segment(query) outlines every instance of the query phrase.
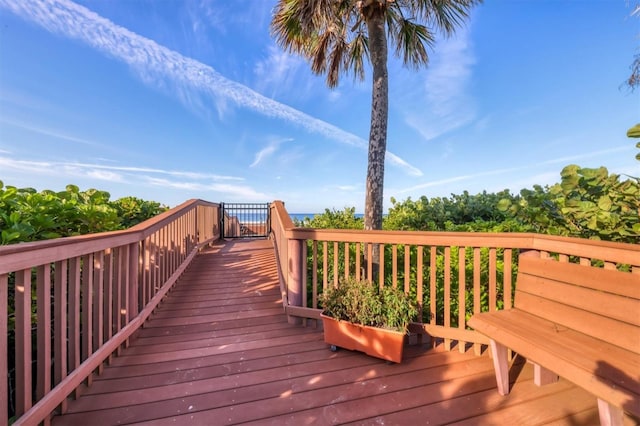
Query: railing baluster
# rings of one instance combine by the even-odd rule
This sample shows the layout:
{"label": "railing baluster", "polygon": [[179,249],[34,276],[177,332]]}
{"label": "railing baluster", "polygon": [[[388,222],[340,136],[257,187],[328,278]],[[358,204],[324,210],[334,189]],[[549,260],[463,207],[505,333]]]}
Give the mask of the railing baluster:
{"label": "railing baluster", "polygon": [[37,307],[37,378],[36,399],[39,400],[45,396],[51,389],[51,292],[51,268],[49,263],[38,266],[37,271],[36,285]]}
{"label": "railing baluster", "polygon": [[424,275],[423,277],[424,269],[424,258],[423,260],[424,252],[424,246],[417,246],[417,277],[416,288],[419,312],[418,313],[419,318],[419,322],[423,322],[423,304],[424,292],[423,285]]}
{"label": "railing baluster", "polygon": [[[474,247],[473,250],[473,311],[474,314],[481,312],[481,295],[482,291],[481,284],[481,249],[478,247]],[[480,344],[476,343],[474,346],[474,353],[480,356],[482,348]]]}
{"label": "railing baluster", "polygon": [[[458,247],[458,290],[459,294],[458,305],[458,328],[462,330],[466,329],[466,247]],[[460,354],[466,352],[466,341],[459,341],[458,344]]]}
{"label": "railing baluster", "polygon": [[327,241],[323,241],[323,291],[327,291],[326,290],[328,286],[328,243]]}
{"label": "railing baluster", "polygon": [[344,246],[344,276],[345,280],[349,279],[350,275],[350,262],[349,243],[345,241]]}
{"label": "railing baluster", "polygon": [[333,283],[336,288],[338,286],[339,278],[339,245],[337,241],[333,243]]}
{"label": "railing baluster", "polygon": [[314,240],[312,243],[312,292],[313,296],[312,305],[313,308],[318,308],[318,281],[317,277],[318,267],[317,257],[318,253],[318,242]]}
{"label": "railing baluster", "polygon": [[[444,327],[449,328],[451,325],[451,254],[451,247],[447,245],[444,249],[444,324],[443,322]],[[450,351],[452,342],[448,337],[444,342],[445,348],[448,351]]]}
{"label": "railing baluster", "polygon": [[[67,324],[67,305],[68,263],[66,259],[55,263],[54,288],[54,385],[58,384],[67,376],[68,366],[67,337],[68,339]],[[60,408],[62,413],[66,412],[67,404],[65,399],[62,403]]]}
{"label": "railing baluster", "polygon": [[69,341],[69,366],[70,370],[75,370],[80,364],[80,293],[81,289],[80,276],[80,258],[74,257],[69,260],[69,310],[68,308],[69,316],[68,324],[69,326],[69,333],[68,337]]}
{"label": "railing baluster", "polygon": [[[113,295],[112,312],[113,317],[112,322],[112,335],[115,335],[121,328],[121,308],[122,268],[122,259],[123,255],[122,251],[122,247],[116,247],[113,252],[113,282],[112,291]],[[116,354],[119,355],[120,351],[119,348]]]}
{"label": "railing baluster", "polygon": [[[393,244],[392,247],[392,272],[391,270],[392,278],[392,285],[394,289],[397,288],[398,282],[397,284],[398,266],[397,264],[398,260],[397,244]],[[383,261],[381,260],[380,264],[383,264]]]}
{"label": "railing baluster", "polygon": [[148,287],[147,289],[148,282],[148,263],[149,259],[148,244],[149,239],[147,238],[140,242],[140,248],[141,252],[140,257],[140,263],[138,275],[139,287],[139,296],[140,306],[143,307],[148,303]]}
{"label": "railing baluster", "polygon": [[93,306],[92,302],[93,298],[92,289],[93,291],[93,256],[89,254],[82,256],[82,281],[81,285],[82,301],[81,317],[82,329],[81,340],[82,344],[81,349],[81,361],[85,360],[92,354],[93,330],[92,319],[93,321],[93,315],[92,310]]}
{"label": "railing baluster", "polygon": [[360,244],[359,242],[355,244],[356,250],[356,261],[355,266],[356,270],[355,271],[356,280],[361,280],[362,271],[361,270],[361,242]]}
{"label": "railing baluster", "polygon": [[[302,301],[301,305],[306,308],[308,307],[307,278],[308,274],[306,265],[307,255],[307,246],[306,241],[300,241],[299,243],[301,252],[300,267],[300,271],[301,275],[300,279],[301,281],[300,290],[302,294]],[[303,318],[303,326],[307,327],[307,318]]]}
{"label": "railing baluster", "polygon": [[384,269],[385,262],[385,245],[383,244],[379,244],[379,265],[378,263],[379,285],[381,289],[385,284],[385,267]]}
{"label": "railing baluster", "polygon": [[128,279],[127,277],[129,293],[128,294],[127,323],[137,316],[139,312],[139,283],[138,279],[139,275],[140,257],[140,245],[138,241],[128,246],[129,257],[128,272]]}
{"label": "railing baluster", "polygon": [[503,264],[504,265],[503,276],[504,305],[504,309],[508,309],[512,307],[512,249],[504,249],[504,255]]}
{"label": "railing baluster", "polygon": [[31,351],[32,347],[31,330],[31,268],[19,271],[15,273],[15,356],[16,381],[16,414],[20,415],[27,411],[32,405],[32,355]]}
{"label": "railing baluster", "polygon": [[410,245],[404,244],[404,261],[405,259],[404,266],[404,291],[407,295],[410,291],[410,279],[411,253],[411,249]]}
{"label": "railing baluster", "polygon": [[[122,255],[120,258],[120,295],[121,298],[119,308],[119,326],[118,331],[125,327],[129,320],[129,304],[130,300],[129,295],[129,278],[130,254],[129,245],[121,246],[120,249]],[[122,349],[128,347],[129,341],[128,338],[120,348],[118,355],[120,355]]]}
{"label": "railing baluster", "polygon": [[493,311],[497,310],[497,259],[496,248],[489,248],[489,311]]}
{"label": "railing baluster", "polygon": [[430,311],[430,324],[435,325],[437,324],[437,288],[437,249],[435,246],[431,246],[430,249]]}
{"label": "railing baluster", "polygon": [[[113,325],[114,287],[114,269],[113,265],[114,261],[114,249],[106,249],[104,257],[104,304],[103,313],[104,317],[103,324],[103,336],[105,341],[109,341],[113,335]],[[108,357],[108,362],[110,363],[112,357]]]}
{"label": "railing baluster", "polygon": [[367,278],[371,281],[373,265],[372,252],[372,243],[367,243]]}
{"label": "railing baluster", "polygon": [[[104,342],[104,321],[104,278],[105,276],[103,267],[104,265],[104,251],[100,251],[93,254],[94,261],[93,272],[94,270],[93,285],[93,334],[92,353],[98,350]],[[102,363],[98,370],[98,374],[102,374],[103,368]]]}

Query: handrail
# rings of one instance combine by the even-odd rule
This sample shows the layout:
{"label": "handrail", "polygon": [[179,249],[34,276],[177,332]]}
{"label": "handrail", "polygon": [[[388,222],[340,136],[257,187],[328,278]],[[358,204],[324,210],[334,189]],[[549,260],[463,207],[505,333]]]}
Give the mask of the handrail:
{"label": "handrail", "polygon": [[[126,346],[132,333],[140,327],[200,249],[220,237],[220,205],[200,200],[190,200],[174,208],[127,230],[11,245],[0,247],[0,336],[8,333],[8,293],[13,290],[15,303],[15,356],[9,357],[6,345],[0,345],[0,375],[7,378],[11,360],[15,365],[17,387],[15,401],[16,425],[46,423],[55,409],[65,413],[68,395],[76,391],[83,382],[90,384],[94,371],[101,372],[106,360]],[[9,392],[6,379],[0,382],[0,424],[8,417]],[[36,365],[36,387],[34,400],[32,385],[32,364]],[[32,293],[36,295],[35,325],[32,320]],[[35,329],[37,344],[34,349],[31,339],[32,329]]]}
{"label": "handrail", "polygon": [[[287,313],[291,316],[318,319],[320,310],[318,300],[322,291],[330,285],[337,285],[341,279],[351,277],[357,279],[373,276],[372,247],[377,245],[382,256],[376,284],[398,286],[417,298],[424,314],[423,319],[412,325],[411,330],[444,339],[445,347],[450,349],[456,341],[460,351],[465,352],[469,346],[479,353],[481,344],[488,343],[486,338],[466,326],[469,317],[482,310],[495,310],[511,307],[519,254],[526,251],[536,251],[538,256],[554,258],[562,262],[573,262],[640,274],[640,245],[529,233],[489,233],[406,231],[371,231],[295,228],[290,220],[281,222],[278,230],[273,233],[279,252],[279,261],[287,294]],[[295,265],[302,258],[302,273],[292,282],[291,267]],[[283,205],[276,202],[273,208],[281,216],[289,217]],[[292,303],[291,293],[303,295],[300,303]],[[293,253],[291,240],[300,242],[298,253]]]}

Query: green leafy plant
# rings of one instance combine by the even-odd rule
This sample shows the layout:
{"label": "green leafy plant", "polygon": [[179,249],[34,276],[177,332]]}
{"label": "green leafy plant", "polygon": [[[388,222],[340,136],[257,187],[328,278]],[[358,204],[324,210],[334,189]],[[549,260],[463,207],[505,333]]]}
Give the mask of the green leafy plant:
{"label": "green leafy plant", "polygon": [[321,299],[324,314],[331,317],[357,324],[390,329],[401,331],[406,331],[410,322],[416,320],[418,313],[417,302],[399,289],[388,286],[380,288],[365,280],[346,279],[340,282],[337,287],[331,287],[322,294]]}
{"label": "green leafy plant", "polygon": [[552,234],[620,242],[637,243],[640,233],[640,178],[628,176],[624,180],[619,174],[610,174],[606,168],[582,168],[576,165],[568,165],[561,172],[562,182],[546,188],[537,186],[532,190],[522,190],[520,198],[516,201],[505,199],[498,204],[498,208],[511,214],[538,232]]}
{"label": "green leafy plant", "polygon": [[0,180],[0,245],[48,239],[123,229],[133,226],[165,211],[167,207],[156,202],[143,200],[133,197],[125,197],[115,201],[110,201],[110,194],[105,191],[90,189],[83,191],[76,185],[67,185],[65,191],[55,192],[47,189],[39,192],[32,188],[19,188],[5,185]]}

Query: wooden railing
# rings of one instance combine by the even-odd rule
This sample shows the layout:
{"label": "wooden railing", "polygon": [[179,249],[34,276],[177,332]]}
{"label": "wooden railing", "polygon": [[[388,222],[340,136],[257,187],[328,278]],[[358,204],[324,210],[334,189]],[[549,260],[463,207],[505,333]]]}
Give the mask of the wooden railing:
{"label": "wooden railing", "polygon": [[[6,345],[0,345],[0,372],[5,378],[10,370],[15,370],[16,393],[14,403],[18,424],[49,423],[53,411],[65,412],[69,395],[80,392],[115,354],[128,345],[128,338],[147,318],[202,246],[220,238],[220,205],[192,200],[129,230],[0,247],[0,335],[15,336],[15,353],[8,353]],[[447,348],[479,351],[486,339],[466,326],[469,317],[478,311],[500,309],[511,306],[519,252],[530,251],[565,262],[578,262],[640,274],[640,245],[611,243],[533,234],[454,233],[329,230],[295,228],[282,202],[271,203],[271,233],[281,280],[284,308],[292,323],[319,318],[319,296],[325,288],[346,277],[361,278],[377,276],[376,284],[400,287],[417,298],[422,310],[422,319],[412,325],[412,331],[443,339]],[[8,418],[9,393],[6,379],[0,382],[0,425]],[[372,254],[374,246],[380,247],[381,258],[376,269]],[[8,299],[16,301],[9,307]]]}
{"label": "wooden railing", "polygon": [[[377,285],[399,286],[416,298],[422,309],[421,320],[411,325],[412,331],[443,339],[446,348],[450,349],[455,346],[462,352],[472,349],[479,354],[482,344],[489,343],[485,337],[467,327],[467,320],[475,313],[486,310],[504,309],[512,305],[517,269],[518,255],[524,251],[537,251],[539,256],[554,258],[561,262],[573,262],[617,269],[631,273],[640,273],[640,245],[616,243],[526,233],[467,233],[333,230],[294,228],[283,206],[277,202],[271,207],[278,217],[272,223],[273,235],[278,251],[278,258],[286,290],[287,312],[291,317],[319,319],[318,296],[328,285],[337,285],[340,279],[351,277],[357,279],[375,276]],[[381,258],[376,269],[372,254],[374,245],[379,247]]]}
{"label": "wooden railing", "polygon": [[[5,378],[10,370],[15,370],[15,424],[33,425],[42,422],[49,424],[51,413],[58,409],[65,412],[69,394],[81,391],[83,383],[90,384],[94,373],[100,373],[105,363],[127,345],[129,337],[142,324],[180,275],[201,247],[219,238],[220,209],[218,205],[198,200],[192,200],[128,230],[6,246],[0,246],[0,336],[15,337],[15,354],[8,353],[6,344],[0,345],[0,375]],[[0,424],[7,424],[10,393],[6,379],[0,380]],[[9,292],[16,304],[8,307]],[[13,327],[9,327],[9,318],[13,319]]]}

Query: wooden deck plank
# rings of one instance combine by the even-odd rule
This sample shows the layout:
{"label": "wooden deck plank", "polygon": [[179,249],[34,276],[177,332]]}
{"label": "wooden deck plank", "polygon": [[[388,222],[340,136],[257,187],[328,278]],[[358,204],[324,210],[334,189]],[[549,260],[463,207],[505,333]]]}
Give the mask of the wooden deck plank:
{"label": "wooden deck plank", "polygon": [[473,424],[505,424],[501,419],[509,419],[508,424],[569,424],[577,420],[589,422],[597,412],[595,399],[565,380],[542,388],[534,387],[532,367],[521,363],[512,369],[513,392],[504,398],[497,394],[492,362],[487,356],[477,357],[470,353],[446,352],[442,346],[408,346],[402,364],[392,364],[351,351],[330,352],[320,329],[289,324],[282,310],[274,253],[269,240],[230,242],[199,255],[146,324],[131,340],[131,345],[95,378],[91,387],[83,390],[79,399],[69,402],[68,414],[53,418],[53,425],[176,424],[197,425],[246,423],[261,424],[329,424],[353,422],[357,424],[440,424],[458,422]]}

